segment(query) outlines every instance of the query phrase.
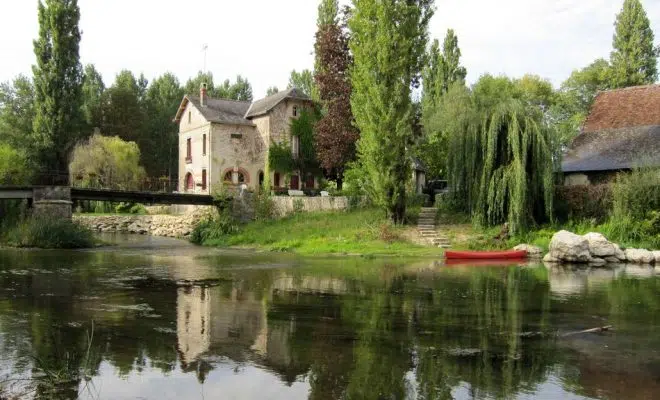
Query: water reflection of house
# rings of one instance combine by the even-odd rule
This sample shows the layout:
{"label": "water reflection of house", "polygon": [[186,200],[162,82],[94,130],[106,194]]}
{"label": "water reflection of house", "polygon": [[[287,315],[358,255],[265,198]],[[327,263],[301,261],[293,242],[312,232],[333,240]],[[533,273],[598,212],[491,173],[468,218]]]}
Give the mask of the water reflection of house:
{"label": "water reflection of house", "polygon": [[182,362],[187,365],[192,362],[198,357],[209,349],[211,337],[209,326],[211,318],[211,304],[210,289],[206,287],[198,287],[191,286],[179,288],[177,294],[177,334],[178,348]]}
{"label": "water reflection of house", "polygon": [[184,366],[200,360],[205,355],[216,357],[226,357],[236,362],[253,361],[277,373],[285,381],[291,383],[301,374],[308,370],[309,365],[300,365],[292,351],[292,338],[297,329],[296,306],[290,297],[313,293],[337,294],[347,292],[346,284],[344,280],[328,278],[298,277],[283,274],[275,279],[270,288],[261,294],[242,288],[236,283],[209,288],[192,286],[178,289],[177,312],[177,326],[178,344],[181,360]]}

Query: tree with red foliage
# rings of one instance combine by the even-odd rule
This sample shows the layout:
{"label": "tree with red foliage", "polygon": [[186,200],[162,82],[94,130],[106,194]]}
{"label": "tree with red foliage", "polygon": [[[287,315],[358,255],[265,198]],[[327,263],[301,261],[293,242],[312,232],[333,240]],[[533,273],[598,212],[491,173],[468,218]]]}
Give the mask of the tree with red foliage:
{"label": "tree with red foliage", "polygon": [[323,0],[319,9],[319,22],[315,45],[316,59],[315,81],[319,91],[319,96],[325,112],[315,126],[317,159],[328,177],[336,181],[338,190],[342,189],[343,177],[346,164],[355,158],[355,146],[360,134],[353,124],[354,119],[352,113],[350,100],[352,89],[349,70],[352,63],[352,59],[349,49],[349,35],[345,23],[348,13],[346,8],[342,13],[344,17],[341,23],[338,17],[337,0]]}

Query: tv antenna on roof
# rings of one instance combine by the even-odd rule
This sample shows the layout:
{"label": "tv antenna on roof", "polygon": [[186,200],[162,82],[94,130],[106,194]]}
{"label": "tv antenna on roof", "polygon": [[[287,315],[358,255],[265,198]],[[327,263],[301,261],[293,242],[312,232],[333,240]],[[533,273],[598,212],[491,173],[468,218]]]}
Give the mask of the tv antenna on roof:
{"label": "tv antenna on roof", "polygon": [[206,73],[207,71],[207,58],[208,44],[204,44],[202,48],[202,50],[204,53],[204,57],[203,72]]}

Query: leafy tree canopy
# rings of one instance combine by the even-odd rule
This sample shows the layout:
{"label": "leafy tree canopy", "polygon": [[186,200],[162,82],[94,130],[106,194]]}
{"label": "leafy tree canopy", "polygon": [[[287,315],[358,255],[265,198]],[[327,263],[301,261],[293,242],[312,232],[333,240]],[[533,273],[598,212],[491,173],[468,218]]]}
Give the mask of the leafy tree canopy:
{"label": "leafy tree canopy", "polygon": [[307,95],[314,100],[317,101],[319,100],[318,89],[314,80],[313,74],[309,69],[305,69],[300,72],[293,70],[290,75],[289,82],[287,88],[297,88],[303,91]]}
{"label": "leafy tree canopy", "polygon": [[374,203],[384,209],[395,223],[402,223],[405,217],[406,199],[406,184],[410,178],[410,157],[408,146],[412,138],[413,110],[411,99],[411,87],[418,86],[422,68],[424,52],[428,37],[428,23],[433,13],[433,0],[395,0],[386,2],[374,0],[353,0],[353,8],[349,26],[352,33],[350,45],[354,59],[351,76],[353,85],[352,110],[361,135],[358,145],[359,164],[368,181],[369,196]]}
{"label": "leafy tree canopy", "polygon": [[79,45],[81,34],[79,29],[80,11],[76,0],[45,0],[45,4],[39,0],[38,9],[39,31],[38,37],[34,42],[34,48],[36,63],[33,67],[35,94],[35,115],[33,127],[37,158],[42,168],[48,171],[66,171],[69,155],[76,143],[84,137],[82,109],[82,67],[79,61]]}
{"label": "leafy tree canopy", "polygon": [[105,90],[105,86],[102,77],[92,63],[85,66],[83,78],[82,94],[83,98],[82,111],[88,130],[92,130],[95,128],[100,128],[102,123],[102,113],[103,95]]}
{"label": "leafy tree canopy", "polygon": [[617,15],[615,25],[615,32],[613,40],[613,51],[611,55],[612,72],[611,79],[611,87],[618,88],[655,83],[658,77],[657,62],[659,51],[654,44],[654,34],[650,26],[649,20],[640,0],[625,0],[621,12]]}
{"label": "leafy tree canopy", "polygon": [[97,187],[124,190],[137,190],[146,175],[144,168],[140,166],[140,150],[136,142],[127,142],[118,137],[110,137],[94,134],[88,142],[77,146],[74,151],[70,167],[71,180],[85,187]]}
{"label": "leafy tree canopy", "polygon": [[0,142],[11,144],[14,148],[25,147],[32,135],[35,113],[34,102],[35,96],[33,83],[29,78],[23,75],[20,75],[11,82],[5,82],[0,85]]}

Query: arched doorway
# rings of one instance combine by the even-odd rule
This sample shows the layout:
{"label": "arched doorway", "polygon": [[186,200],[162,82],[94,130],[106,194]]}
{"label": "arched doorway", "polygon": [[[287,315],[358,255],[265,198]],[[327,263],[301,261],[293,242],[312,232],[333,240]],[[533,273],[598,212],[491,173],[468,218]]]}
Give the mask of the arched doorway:
{"label": "arched doorway", "polygon": [[188,191],[193,191],[194,189],[194,181],[193,177],[191,173],[187,173],[185,177],[185,190]]}
{"label": "arched doorway", "polygon": [[263,187],[265,176],[264,178],[264,173],[263,171],[259,171],[258,177],[259,181],[259,187]]}

